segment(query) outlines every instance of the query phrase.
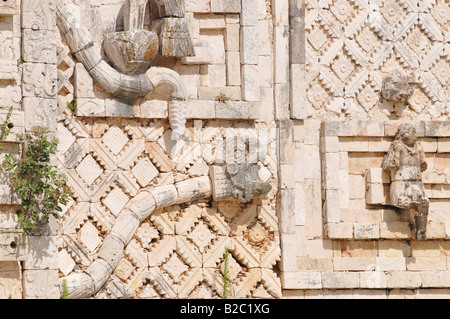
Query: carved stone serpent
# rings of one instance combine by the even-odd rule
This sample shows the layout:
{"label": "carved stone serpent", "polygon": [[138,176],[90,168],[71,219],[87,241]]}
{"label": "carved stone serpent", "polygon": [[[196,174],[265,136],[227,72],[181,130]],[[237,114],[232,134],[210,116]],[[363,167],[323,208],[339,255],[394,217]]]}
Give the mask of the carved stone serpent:
{"label": "carved stone serpent", "polygon": [[168,87],[171,93],[169,104],[169,120],[173,130],[172,139],[176,140],[184,134],[185,122],[185,117],[179,114],[185,114],[183,101],[186,100],[187,92],[185,84],[180,75],[176,72],[167,68],[159,67],[151,67],[146,73],[142,74],[130,75],[119,72],[107,63],[96,49],[89,31],[83,26],[81,15],[80,8],[69,0],[59,0],[56,10],[56,17],[57,24],[70,49],[71,53],[81,62],[97,84],[106,91],[112,94],[116,97],[131,99],[145,96],[155,88],[161,85]]}
{"label": "carved stone serpent", "polygon": [[212,181],[209,176],[196,177],[170,185],[166,185],[143,191],[133,198],[119,214],[110,232],[105,238],[98,252],[98,258],[82,273],[74,273],[65,278],[67,286],[69,298],[87,298],[98,292],[107,281],[119,263],[122,253],[133,237],[141,222],[149,218],[155,210],[177,204],[187,203],[212,196],[214,200],[221,200],[233,198],[243,203],[247,203],[252,199],[263,195],[269,192],[271,188],[269,183],[256,180],[254,175],[257,164],[246,164],[244,168],[239,165],[236,174],[243,183],[251,178],[254,182],[247,188],[235,188],[236,181],[231,179],[224,171],[224,166],[212,166],[210,174],[220,181]]}
{"label": "carved stone serpent", "polygon": [[[269,183],[261,182],[257,175],[257,164],[236,165],[231,164],[226,167],[220,166],[212,166],[210,175],[213,179],[208,176],[193,178],[170,185],[161,186],[148,190],[143,191],[133,198],[119,214],[110,232],[105,238],[98,252],[98,257],[84,272],[72,274],[65,278],[70,298],[87,298],[98,292],[108,279],[117,266],[124,250],[131,240],[140,224],[150,216],[155,210],[177,204],[185,203],[212,196],[214,200],[226,200],[233,199],[246,203],[257,197],[265,194],[270,191],[271,187]],[[144,74],[125,74],[118,71],[109,65],[95,49],[93,41],[88,30],[83,26],[79,7],[74,4],[69,0],[59,0],[56,12],[58,25],[71,51],[83,65],[99,86],[116,96],[131,99],[144,96],[161,84],[171,89],[171,101],[169,101],[169,119],[172,129],[172,139],[176,140],[182,136],[185,128],[185,106],[183,102],[186,98],[186,87],[180,76],[174,71],[166,68],[152,67]]]}

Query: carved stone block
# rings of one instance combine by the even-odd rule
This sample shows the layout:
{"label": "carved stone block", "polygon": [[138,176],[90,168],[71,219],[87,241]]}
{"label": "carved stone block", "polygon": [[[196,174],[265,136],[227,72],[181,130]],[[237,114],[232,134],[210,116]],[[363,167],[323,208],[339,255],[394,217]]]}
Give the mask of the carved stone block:
{"label": "carved stone block", "polygon": [[129,140],[128,138],[118,126],[114,125],[103,135],[102,139],[104,144],[111,150],[114,155],[118,155],[123,149],[126,144]]}
{"label": "carved stone block", "polygon": [[64,250],[59,251],[58,256],[58,268],[61,273],[65,276],[67,276],[73,269],[75,265],[75,262],[65,248]]}
{"label": "carved stone block", "polygon": [[58,270],[25,270],[24,275],[24,299],[60,299],[60,289],[58,283]]}
{"label": "carved stone block", "polygon": [[25,235],[22,231],[11,229],[10,230],[4,229],[0,229],[0,261],[22,261],[27,259],[28,245],[27,237]]}
{"label": "carved stone block", "polygon": [[416,83],[414,74],[400,71],[397,70],[392,72],[385,77],[383,81],[382,93],[384,98],[394,101],[399,102],[404,102],[408,100],[413,94],[416,88]]}
{"label": "carved stone block", "polygon": [[137,164],[133,167],[132,172],[138,182],[142,187],[146,187],[159,173],[158,171],[152,163],[148,158],[144,158],[140,160],[139,160]]}
{"label": "carved stone block", "polygon": [[76,139],[76,138],[65,126],[60,123],[58,123],[57,127],[57,131],[56,133],[58,137],[58,151],[63,154],[72,146]]}
{"label": "carved stone block", "polygon": [[19,86],[0,83],[0,105],[10,107],[11,105],[14,109],[18,109],[20,108],[20,104],[22,100],[22,94],[21,87]]}
{"label": "carved stone block", "polygon": [[145,247],[149,246],[151,242],[155,239],[159,238],[159,234],[157,228],[156,228],[152,226],[151,227],[149,223],[143,223],[138,229],[136,233],[136,237],[139,242]]}
{"label": "carved stone block", "polygon": [[13,80],[17,83],[20,83],[20,72],[17,63],[17,61],[11,61],[5,60],[7,61],[0,61],[0,80]]}
{"label": "carved stone block", "polygon": [[13,299],[22,299],[22,277],[20,263],[16,262],[0,262],[0,299],[6,299],[10,298]]}
{"label": "carved stone block", "polygon": [[36,97],[24,97],[23,102],[23,106],[25,114],[25,126],[27,130],[31,129],[34,126],[39,126],[46,127],[49,131],[54,132],[57,128],[56,121],[58,110],[57,100],[53,99],[40,98]]}
{"label": "carved stone block", "polygon": [[22,15],[22,28],[36,30],[55,30],[56,25],[55,16],[56,5],[56,1],[52,0],[44,1],[26,0],[22,0],[22,6],[23,10]]}
{"label": "carved stone block", "polygon": [[128,31],[143,30],[144,28],[144,24],[146,8],[149,3],[149,0],[126,0],[124,4],[124,29]]}
{"label": "carved stone block", "polygon": [[120,213],[123,207],[125,206],[129,199],[127,195],[123,193],[121,189],[117,187],[113,189],[103,201],[103,202],[108,209],[116,216]]}
{"label": "carved stone block", "polygon": [[133,267],[131,263],[125,259],[122,259],[119,263],[117,267],[114,272],[114,274],[122,280],[126,281],[128,279],[131,274],[133,270]]}
{"label": "carved stone block", "polygon": [[137,157],[141,155],[145,148],[145,141],[140,139],[136,139],[129,142],[124,149],[119,155],[118,160],[118,166],[124,169],[128,169],[133,165],[136,160]]}
{"label": "carved stone block", "polygon": [[57,69],[55,65],[40,63],[23,63],[23,73],[22,92],[23,96],[32,97],[52,98],[58,93],[58,89],[57,85],[58,79]]}
{"label": "carved stone block", "polygon": [[20,38],[14,36],[14,30],[12,27],[13,20],[4,18],[6,26],[5,24],[4,27],[0,21],[0,26],[7,30],[0,32],[0,58],[3,60],[10,60],[16,62],[20,57],[21,47]]}
{"label": "carved stone block", "polygon": [[90,222],[86,222],[83,226],[78,232],[80,240],[87,248],[89,251],[94,252],[95,250],[101,242],[97,228]]}
{"label": "carved stone block", "polygon": [[45,63],[56,64],[57,60],[56,55],[56,31],[47,30],[43,30],[23,29],[23,48],[22,52],[23,56],[23,60],[26,62]]}
{"label": "carved stone block", "polygon": [[14,15],[20,14],[20,0],[10,0],[8,1],[2,1],[0,4],[0,15],[11,15],[16,14]]}
{"label": "carved stone block", "polygon": [[84,158],[76,168],[76,170],[87,184],[90,186],[103,172],[104,171],[101,166],[97,163],[93,157],[89,154]]}
{"label": "carved stone block", "polygon": [[189,34],[189,30],[186,18],[164,18],[158,21],[158,26],[160,41],[160,54],[164,56],[183,57],[196,55],[193,44]]}
{"label": "carved stone block", "polygon": [[104,48],[108,56],[118,69],[127,74],[139,74],[147,71],[158,50],[159,41],[155,32],[143,30],[134,30],[132,31],[116,32],[105,35],[104,40]]}
{"label": "carved stone block", "polygon": [[219,201],[233,199],[243,203],[248,203],[254,198],[267,194],[270,190],[271,186],[268,182],[264,182],[259,179],[258,170],[258,165],[252,164],[245,164],[229,163],[225,166],[211,166],[210,174],[212,182],[212,194],[214,199]]}

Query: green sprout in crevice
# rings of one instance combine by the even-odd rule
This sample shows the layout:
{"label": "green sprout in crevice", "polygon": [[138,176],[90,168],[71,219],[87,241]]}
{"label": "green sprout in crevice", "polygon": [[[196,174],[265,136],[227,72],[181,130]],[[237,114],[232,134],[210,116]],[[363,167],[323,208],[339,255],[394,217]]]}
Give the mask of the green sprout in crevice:
{"label": "green sprout in crevice", "polygon": [[220,102],[221,103],[225,103],[231,99],[224,94],[225,93],[220,93],[217,97],[216,95],[216,100]]}
{"label": "green sprout in crevice", "polygon": [[12,113],[13,108],[11,106],[6,116],[6,118],[4,123],[0,125],[0,151],[4,150],[3,149],[3,145],[1,143],[9,136],[10,132],[10,131],[14,126],[15,125],[10,121]]}
{"label": "green sprout in crevice", "polygon": [[222,279],[223,287],[222,295],[222,299],[228,299],[228,292],[230,283],[229,274],[229,264],[230,248],[226,247],[225,249],[224,258],[223,268]]}
{"label": "green sprout in crevice", "polygon": [[63,288],[62,294],[60,298],[61,299],[69,299],[69,293],[67,285],[67,281],[65,278],[62,283],[62,290]]}
{"label": "green sprout in crevice", "polygon": [[67,102],[67,104],[68,108],[73,112],[71,113],[75,113],[77,109],[77,103],[74,101],[70,101],[72,102]]}

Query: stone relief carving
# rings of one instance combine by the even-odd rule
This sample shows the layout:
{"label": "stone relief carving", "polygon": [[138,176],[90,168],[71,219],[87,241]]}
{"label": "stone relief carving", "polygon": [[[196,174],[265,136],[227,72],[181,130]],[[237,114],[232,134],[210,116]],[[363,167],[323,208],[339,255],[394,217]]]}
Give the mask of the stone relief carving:
{"label": "stone relief carving", "polygon": [[185,1],[159,0],[150,1],[150,6],[153,16],[157,17],[157,28],[161,44],[159,48],[159,53],[163,56],[173,56],[178,57],[195,56],[195,52],[192,40],[189,34],[189,27],[185,15]]}
{"label": "stone relief carving", "polygon": [[[215,172],[221,172],[223,177],[222,184],[227,185],[226,192],[222,186],[211,182],[216,179],[205,176],[188,179],[174,184],[159,186],[141,192],[122,207],[116,219],[98,252],[98,258],[82,273],[74,273],[66,277],[67,286],[70,298],[84,298],[92,296],[102,288],[119,265],[124,250],[129,245],[139,226],[143,222],[158,210],[173,205],[185,203],[208,197],[218,192],[216,188],[218,185],[223,196],[215,199],[221,199],[233,197],[241,202],[247,202],[254,198],[268,193],[271,188],[269,183],[257,182],[257,165],[231,165],[225,174],[224,167],[211,166]],[[267,235],[260,225],[256,224],[248,234],[250,241],[256,244],[261,244],[266,239]],[[245,192],[243,186],[248,185],[250,179],[255,184]]]}
{"label": "stone relief carving", "polygon": [[104,38],[104,48],[106,53],[116,67],[126,74],[140,74],[147,71],[158,50],[159,42],[157,34],[154,32],[144,30],[144,21],[145,9],[147,1],[133,1],[128,0],[125,4],[125,27],[126,31],[107,33]]}
{"label": "stone relief carving", "polygon": [[[234,258],[247,267],[239,271],[243,281],[236,279],[234,288],[238,296],[245,296],[252,291],[257,282],[272,279],[281,287],[272,268],[278,259],[279,249],[276,235],[278,228],[272,216],[276,213],[267,206],[275,194],[269,194],[260,200],[244,205],[230,197],[210,206],[211,195],[215,192],[213,183],[214,177],[208,173],[211,166],[218,171],[224,168],[222,161],[203,163],[200,175],[194,173],[199,167],[187,165],[189,173],[170,157],[163,140],[164,129],[158,125],[150,125],[144,121],[140,124],[130,120],[123,123],[124,129],[112,119],[108,125],[96,122],[92,140],[76,129],[89,124],[78,118],[78,126],[65,124],[72,133],[80,137],[77,141],[69,140],[80,155],[76,156],[70,151],[66,152],[65,160],[68,176],[77,196],[73,205],[63,217],[64,248],[76,262],[65,261],[67,268],[64,275],[72,298],[98,297],[110,289],[113,282],[124,286],[126,291],[135,293],[141,297],[147,294],[136,287],[162,289],[155,296],[177,297],[192,296],[194,287],[215,276],[225,246],[232,248]],[[240,171],[241,191],[246,180],[257,181],[251,174],[257,174],[256,166]],[[79,231],[89,223],[96,226],[104,239],[103,244],[98,244],[99,234],[88,225],[81,241]],[[209,139],[221,133],[219,127],[211,126]],[[176,276],[178,266],[183,270],[183,276]],[[129,139],[122,129],[129,133],[133,131],[133,139]],[[165,123],[166,133],[170,139],[170,131]],[[229,170],[234,176],[236,172],[230,165]],[[154,273],[165,273],[162,278]],[[133,264],[131,274],[129,261]],[[215,280],[210,285],[216,287]],[[88,244],[94,251],[88,250]],[[137,135],[141,127],[142,133]]]}
{"label": "stone relief carving", "polygon": [[56,0],[41,1],[31,0],[22,0],[22,7],[23,10],[22,15],[22,27],[27,29],[38,30],[55,30],[55,19],[54,12],[56,8]]}
{"label": "stone relief carving", "polygon": [[411,209],[415,211],[416,240],[426,240],[426,231],[429,203],[422,180],[421,173],[427,169],[427,164],[422,146],[417,142],[416,129],[411,125],[403,122],[399,127],[394,140],[391,145],[383,162],[383,168],[389,171],[391,179],[390,190],[390,195],[391,205],[404,209]]}
{"label": "stone relief carving", "polygon": [[245,164],[229,163],[224,166],[213,166],[211,169],[211,174],[213,182],[213,197],[216,201],[234,199],[242,203],[247,203],[255,197],[260,196],[269,192],[271,188],[270,183],[261,181],[258,176],[258,164]]}
{"label": "stone relief carving", "polygon": [[23,74],[24,74],[22,87],[22,91],[23,96],[28,97],[28,96],[33,97],[52,98],[58,93],[57,88],[57,70],[55,66],[50,64],[38,63],[23,63]]}
{"label": "stone relief carving", "polygon": [[[84,66],[96,83],[106,91],[119,98],[132,99],[145,96],[158,86],[162,85],[167,86],[171,93],[169,104],[169,120],[176,128],[173,132],[172,139],[176,140],[184,134],[184,117],[179,116],[184,113],[184,103],[176,103],[185,100],[187,95],[185,84],[178,73],[169,69],[161,67],[151,67],[146,71],[156,53],[157,37],[153,32],[141,30],[143,24],[142,19],[135,19],[133,14],[142,15],[144,6],[142,1],[128,0],[128,16],[126,26],[132,29],[124,32],[115,33],[106,36],[105,48],[111,59],[122,72],[118,71],[109,65],[95,48],[92,37],[87,29],[83,26],[80,8],[69,0],[60,0],[56,12],[58,26],[71,51]],[[146,50],[142,50],[143,44],[150,45]]]}
{"label": "stone relief carving", "polygon": [[415,77],[413,73],[404,71],[394,70],[385,77],[383,81],[382,92],[383,96],[385,99],[397,102],[406,102],[413,94],[416,88],[416,84]]}
{"label": "stone relief carving", "polygon": [[55,35],[54,31],[50,30],[43,30],[23,29],[23,60],[27,62],[55,63],[56,63],[56,46]]}

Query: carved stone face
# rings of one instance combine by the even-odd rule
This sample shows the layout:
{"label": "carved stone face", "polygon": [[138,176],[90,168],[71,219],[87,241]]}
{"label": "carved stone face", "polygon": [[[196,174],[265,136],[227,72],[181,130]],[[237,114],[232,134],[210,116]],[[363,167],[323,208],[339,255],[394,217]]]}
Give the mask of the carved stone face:
{"label": "carved stone face", "polygon": [[226,171],[231,183],[232,193],[233,197],[239,201],[243,203],[249,202],[254,198],[259,197],[267,193],[272,189],[270,183],[264,182],[259,179],[258,172],[258,165],[254,164],[237,164],[233,163],[227,165],[227,169]]}
{"label": "carved stone face", "polygon": [[239,163],[230,163],[226,165],[215,165],[211,167],[211,174],[213,199],[217,201],[226,201],[232,199],[244,204],[252,201],[252,199],[262,196],[268,193],[272,188],[271,184],[260,179],[258,172],[258,165],[255,163],[251,164]]}
{"label": "carved stone face", "polygon": [[406,123],[399,126],[398,135],[405,144],[411,147],[416,143],[417,139],[416,135],[416,131],[414,127]]}
{"label": "carved stone face", "polygon": [[384,98],[396,102],[405,102],[411,97],[414,92],[416,88],[414,74],[402,71],[396,70],[385,77],[383,81],[382,92]]}

